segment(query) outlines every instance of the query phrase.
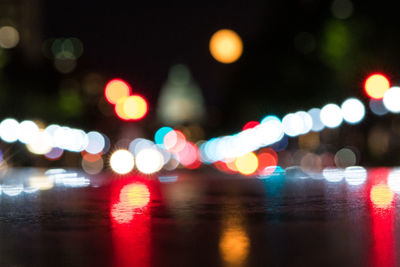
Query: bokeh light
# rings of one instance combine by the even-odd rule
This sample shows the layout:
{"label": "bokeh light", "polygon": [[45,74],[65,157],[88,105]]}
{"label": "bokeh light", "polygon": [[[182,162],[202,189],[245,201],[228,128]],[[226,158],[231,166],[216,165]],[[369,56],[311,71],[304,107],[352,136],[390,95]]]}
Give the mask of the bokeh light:
{"label": "bokeh light", "polygon": [[346,168],[344,167],[354,166],[357,162],[357,157],[355,153],[349,148],[342,148],[344,149],[340,149],[335,155],[334,160],[337,167]]}
{"label": "bokeh light", "polygon": [[265,146],[270,145],[279,141],[283,138],[284,134],[284,128],[283,128],[281,120],[277,117],[272,115],[268,115],[270,116],[267,116],[262,120],[260,125],[256,127],[257,131],[258,134],[261,141],[261,145]]}
{"label": "bokeh light", "polygon": [[46,153],[44,156],[49,160],[54,161],[60,159],[64,152],[64,150],[60,148],[56,147],[53,147],[50,152]]}
{"label": "bokeh light", "polygon": [[27,148],[31,153],[39,155],[43,155],[49,153],[52,149],[51,137],[50,136],[45,130],[40,130],[36,135],[34,140],[32,140],[28,145],[27,143]]}
{"label": "bokeh light", "polygon": [[124,108],[125,102],[128,97],[129,96],[125,96],[120,98],[119,98],[117,102],[114,107],[115,114],[121,119],[126,121],[130,120],[129,116],[125,113],[125,109]]}
{"label": "bokeh light", "polygon": [[386,208],[390,206],[393,201],[394,197],[394,194],[386,184],[379,184],[373,186],[370,193],[370,198],[373,204],[380,208]]}
{"label": "bokeh light", "polygon": [[[310,175],[314,178],[317,177],[313,174],[316,174],[320,172],[322,168],[322,163],[321,158],[317,154],[310,152],[307,153],[301,157],[300,162],[300,167],[302,171]],[[319,175],[318,178],[319,180]]]}
{"label": "bokeh light", "polygon": [[321,110],[317,108],[311,108],[307,113],[311,116],[312,120],[312,126],[311,130],[315,132],[318,132],[324,129],[325,126],[324,125],[321,120],[320,115]]}
{"label": "bokeh light", "polygon": [[400,113],[400,87],[393,87],[386,91],[386,92],[383,97],[383,103],[386,109],[393,113]]}
{"label": "bokeh light", "polygon": [[136,138],[129,143],[129,151],[135,156],[137,156],[140,151],[144,149],[151,148],[155,145],[154,144],[152,141],[142,138]]}
{"label": "bokeh light", "polygon": [[140,151],[139,152],[136,156],[136,166],[139,171],[146,174],[151,174],[157,172],[162,168],[164,164],[164,160],[163,156],[159,150],[157,148],[153,147],[154,148],[147,148]]}
{"label": "bokeh light", "polygon": [[244,155],[237,158],[236,157],[235,164],[235,165],[238,171],[242,174],[246,175],[250,175],[254,173],[257,170],[258,166],[259,165],[257,156],[253,153],[251,152]]}
{"label": "bokeh light", "polygon": [[105,91],[104,93],[106,98],[108,102],[112,104],[116,104],[120,98],[124,97],[128,97],[131,93],[131,88],[128,83],[120,79],[113,79],[107,83],[105,87]]}
{"label": "bokeh light", "polygon": [[381,74],[377,73],[369,76],[365,81],[364,88],[367,95],[371,98],[376,99],[382,99],[385,93],[390,87],[390,83],[388,79],[388,78]]}
{"label": "bokeh light", "polygon": [[7,142],[8,143],[16,142],[18,140],[19,132],[19,123],[15,119],[7,118],[8,119],[4,119],[0,124],[0,135],[3,141]]}
{"label": "bokeh light", "polygon": [[119,174],[126,174],[130,172],[133,169],[134,165],[134,158],[132,154],[127,150],[123,149],[119,149],[112,153],[111,157],[110,158],[110,165],[113,171]]}
{"label": "bokeh light", "polygon": [[320,116],[321,122],[327,127],[331,128],[335,128],[339,126],[342,122],[343,118],[341,110],[339,106],[335,104],[327,104],[321,109]]}
{"label": "bokeh light", "polygon": [[235,159],[226,159],[225,162],[225,164],[229,171],[234,172],[232,173],[237,173],[238,171],[238,170],[235,163]]}
{"label": "bokeh light", "polygon": [[162,147],[164,147],[164,141],[165,135],[169,132],[174,130],[170,127],[165,127],[167,126],[163,127],[162,127],[157,130],[154,136],[154,140],[156,144]]}
{"label": "bokeh light", "polygon": [[175,130],[167,133],[164,138],[164,145],[166,149],[173,153],[177,153],[183,149],[186,143],[186,138],[184,134],[181,131]]}
{"label": "bokeh light", "polygon": [[19,126],[19,138],[18,136],[19,141],[25,144],[28,144],[33,142],[37,136],[39,131],[39,128],[33,121],[27,120],[23,121],[22,121]]}
{"label": "bokeh light", "polygon": [[144,98],[138,95],[131,95],[133,96],[122,97],[118,100],[115,106],[115,112],[119,118],[123,119],[124,120],[137,120],[141,119],[147,114],[148,108],[147,103]]}
{"label": "bokeh light", "polygon": [[179,150],[177,157],[179,158],[178,159],[183,166],[190,168],[195,167],[194,164],[198,161],[199,155],[198,149],[194,144],[190,142],[186,142],[185,146],[184,147],[180,152]]}
{"label": "bokeh light", "polygon": [[266,148],[261,150],[258,154],[258,171],[259,175],[263,175],[263,176],[267,175],[271,175],[275,170],[278,163],[278,157],[275,151],[269,148]]}
{"label": "bokeh light", "polygon": [[[88,143],[88,138],[86,134],[83,130],[66,127],[59,127],[54,131],[53,136],[53,146],[56,146],[63,149],[73,152],[80,152],[84,150]],[[47,134],[49,132],[45,130]]]}
{"label": "bokeh light", "polygon": [[143,118],[146,114],[148,110],[147,102],[145,100],[142,96],[137,95],[133,95],[126,98],[124,98],[123,106],[124,114],[131,120],[138,120]]}
{"label": "bokeh light", "polygon": [[302,119],[298,114],[290,113],[283,117],[282,122],[283,127],[285,134],[287,134],[289,136],[294,137],[300,134],[303,128],[303,124]]}
{"label": "bokeh light", "polygon": [[352,124],[356,124],[358,123],[364,118],[365,114],[365,108],[362,102],[359,100],[355,98],[349,98],[343,102],[341,106],[341,110],[343,115],[343,118],[347,123]]}
{"label": "bokeh light", "polygon": [[10,26],[2,26],[4,27],[0,27],[0,47],[3,48],[9,49],[14,47],[18,44],[20,39],[19,32],[14,27]]}
{"label": "bokeh light", "polygon": [[387,181],[389,188],[396,193],[400,193],[400,168],[396,168],[391,171],[390,172],[388,176]]}
{"label": "bokeh light", "polygon": [[213,34],[210,40],[209,47],[211,55],[218,61],[222,63],[228,64],[237,61],[240,57],[243,51],[243,44],[241,39],[239,35],[235,32],[231,30],[227,29],[222,29]]}
{"label": "bokeh light", "polygon": [[248,122],[243,126],[242,131],[249,129],[251,129],[259,125],[260,123],[256,121],[250,121]]}
{"label": "bokeh light", "polygon": [[88,143],[85,149],[85,151],[86,151],[92,154],[97,154],[103,151],[103,150],[105,146],[105,140],[103,136],[103,135],[98,132],[94,131],[92,131],[87,133]]}
{"label": "bokeh light", "polygon": [[386,108],[383,103],[383,99],[370,99],[369,104],[370,110],[376,115],[381,116],[386,114],[389,112]]}
{"label": "bokeh light", "polygon": [[90,157],[92,156],[91,154],[87,154],[82,158],[81,165],[83,170],[87,173],[93,175],[97,174],[101,172],[104,166],[104,162],[102,158],[100,156],[96,159],[94,160]]}

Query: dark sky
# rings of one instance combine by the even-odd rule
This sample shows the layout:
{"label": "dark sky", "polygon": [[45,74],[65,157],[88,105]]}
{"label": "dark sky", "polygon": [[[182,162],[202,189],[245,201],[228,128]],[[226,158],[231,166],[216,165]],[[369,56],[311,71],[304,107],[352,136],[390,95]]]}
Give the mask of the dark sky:
{"label": "dark sky", "polygon": [[[261,1],[223,1],[216,3],[209,1],[202,2],[201,6],[193,7],[189,5],[187,1],[176,2],[161,5],[155,1],[144,5],[134,1],[117,1],[105,3],[89,1],[70,1],[61,8],[53,1],[46,2],[46,13],[45,32],[49,37],[76,36],[83,40],[85,51],[82,63],[86,68],[100,69],[108,74],[124,77],[140,90],[158,91],[160,86],[165,79],[170,66],[177,63],[187,64],[193,75],[200,84],[211,101],[218,86],[217,82],[224,78],[215,76],[224,75],[224,70],[211,57],[208,50],[209,37],[217,30],[221,28],[233,28],[248,42],[255,40],[262,30],[268,12],[265,4]],[[230,71],[238,66],[223,66]],[[215,75],[215,71],[222,72]]]}
{"label": "dark sky", "polygon": [[[258,120],[267,114],[282,115],[287,112],[319,106],[330,101],[338,102],[349,96],[362,96],[362,82],[366,74],[376,71],[385,71],[395,80],[399,52],[397,48],[400,43],[395,7],[383,2],[353,2],[353,14],[349,19],[339,20],[333,16],[330,8],[332,1],[301,0],[297,1],[202,1],[198,7],[187,1],[176,1],[172,3],[125,1],[100,2],[71,0],[61,4],[56,1],[44,1],[44,37],[79,37],[85,46],[85,53],[78,61],[78,72],[91,70],[101,72],[106,78],[121,77],[130,82],[134,89],[149,98],[151,104],[155,106],[160,88],[167,77],[169,66],[178,63],[186,64],[205,95],[207,105],[212,109],[218,107],[220,116],[219,127],[231,131],[249,120]],[[244,42],[244,53],[240,60],[234,64],[226,65],[216,62],[210,55],[208,49],[209,37],[220,28],[230,28],[238,32]],[[295,48],[294,41],[299,32],[308,32],[314,37],[315,47],[310,53],[303,53]],[[337,36],[343,39],[336,44]]]}

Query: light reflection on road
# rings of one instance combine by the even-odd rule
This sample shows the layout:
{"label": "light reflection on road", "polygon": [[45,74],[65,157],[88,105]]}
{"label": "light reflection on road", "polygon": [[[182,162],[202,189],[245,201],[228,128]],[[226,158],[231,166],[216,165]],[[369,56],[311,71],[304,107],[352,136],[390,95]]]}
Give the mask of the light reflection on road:
{"label": "light reflection on road", "polygon": [[151,193],[145,180],[140,179],[132,181],[132,179],[123,179],[113,183],[111,189],[110,214],[112,226],[112,234],[114,258],[114,266],[141,266],[145,267],[151,265],[151,251],[150,220],[151,216],[149,212],[148,206],[151,199]]}
{"label": "light reflection on road", "polygon": [[[295,168],[267,177],[255,178],[217,175],[212,173],[180,172],[159,177],[146,176],[112,177],[107,175],[100,179],[83,177],[78,172],[59,170],[48,172],[29,169],[12,170],[0,178],[0,228],[0,237],[6,245],[0,246],[0,254],[13,245],[18,251],[32,249],[11,239],[9,232],[30,237],[32,241],[53,249],[53,254],[71,257],[86,257],[85,262],[93,261],[81,248],[92,243],[92,251],[103,251],[103,255],[97,255],[96,261],[112,262],[112,266],[156,266],[168,262],[170,266],[189,266],[198,258],[202,266],[250,266],[256,263],[265,266],[296,265],[300,260],[309,266],[325,266],[326,261],[338,266],[396,266],[398,262],[398,231],[396,227],[399,179],[398,169],[378,168],[367,170],[367,178],[364,169],[351,169],[350,182],[343,178],[343,169],[331,169],[322,174],[327,179],[315,179]],[[16,254],[0,261],[0,265],[27,265]],[[73,253],[67,254],[63,247],[73,247]],[[35,229],[32,236],[20,229]],[[73,258],[70,262],[80,262],[82,258]],[[70,245],[83,240],[82,245]]]}

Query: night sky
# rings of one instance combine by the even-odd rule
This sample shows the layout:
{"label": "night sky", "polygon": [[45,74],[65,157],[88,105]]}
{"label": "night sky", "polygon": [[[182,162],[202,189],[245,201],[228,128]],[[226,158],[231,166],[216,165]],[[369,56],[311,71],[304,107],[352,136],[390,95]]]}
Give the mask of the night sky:
{"label": "night sky", "polygon": [[[150,2],[146,4],[129,1],[98,2],[73,0],[63,3],[43,1],[43,39],[62,37],[78,37],[84,45],[84,54],[78,61],[78,66],[74,73],[98,72],[106,79],[120,77],[130,82],[134,90],[148,97],[154,118],[154,109],[160,89],[167,78],[169,68],[176,63],[186,64],[203,92],[209,115],[214,121],[207,121],[213,133],[230,133],[237,130],[249,120],[259,120],[268,114],[283,115],[288,112],[320,106],[329,102],[338,102],[350,96],[363,97],[362,84],[365,76],[375,71],[385,72],[395,81],[399,77],[396,73],[398,66],[400,38],[395,7],[381,3],[353,2],[353,12],[349,18],[339,19],[332,14],[330,1],[317,1],[307,0],[285,3],[278,1],[204,1],[198,6],[194,7],[184,0],[167,3]],[[209,53],[208,46],[210,36],[220,28],[232,28],[243,38],[244,52],[238,62],[227,65],[215,61]],[[297,44],[298,37],[303,31],[312,37],[312,49],[308,50],[310,43]],[[49,77],[50,85],[56,84],[60,76]]]}

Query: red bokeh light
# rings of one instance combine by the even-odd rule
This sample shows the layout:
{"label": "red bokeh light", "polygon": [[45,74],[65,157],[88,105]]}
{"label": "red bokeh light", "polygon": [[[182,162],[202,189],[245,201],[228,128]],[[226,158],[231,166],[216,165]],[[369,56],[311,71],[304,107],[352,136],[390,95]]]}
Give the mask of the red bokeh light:
{"label": "red bokeh light", "polygon": [[269,148],[264,148],[259,152],[258,157],[259,163],[258,172],[262,175],[271,175],[275,170],[278,162],[278,158],[277,153],[273,150]]}
{"label": "red bokeh light", "polygon": [[250,121],[248,122],[244,125],[242,130],[244,131],[245,130],[253,128],[259,125],[260,123],[256,121]]}

